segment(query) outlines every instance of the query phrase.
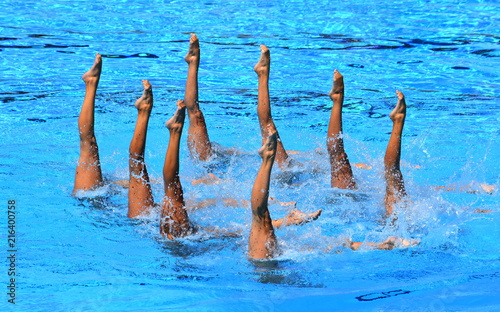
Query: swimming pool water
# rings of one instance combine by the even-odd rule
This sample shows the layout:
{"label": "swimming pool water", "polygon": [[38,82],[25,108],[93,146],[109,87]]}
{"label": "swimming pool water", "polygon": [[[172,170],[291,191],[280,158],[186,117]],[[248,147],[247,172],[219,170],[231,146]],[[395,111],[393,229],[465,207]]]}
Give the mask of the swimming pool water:
{"label": "swimming pool water", "polygon": [[[499,142],[500,99],[498,4],[494,1],[354,1],[334,3],[327,1],[134,1],[4,1],[0,4],[0,122],[4,137],[0,141],[1,200],[16,200],[17,275],[16,306],[8,304],[6,294],[0,302],[1,311],[308,311],[494,311],[500,309],[499,294],[498,194],[435,191],[431,186],[444,185],[499,184]],[[190,160],[183,135],[181,151],[181,173],[186,199],[226,198],[247,200],[260,162],[256,152],[261,142],[256,113],[256,76],[252,69],[259,56],[259,44],[267,44],[272,54],[270,86],[273,115],[286,149],[302,152],[294,157],[305,165],[294,177],[274,167],[271,196],[283,201],[297,201],[298,208],[309,213],[322,207],[323,215],[313,223],[276,231],[283,254],[273,261],[255,262],[246,258],[250,213],[247,208],[226,208],[219,202],[215,207],[192,212],[189,217],[200,227],[218,226],[220,231],[241,232],[237,238],[217,237],[203,230],[190,237],[167,243],[158,234],[158,213],[136,220],[126,219],[127,191],[111,183],[94,192],[94,200],[81,200],[70,197],[78,153],[77,118],[85,90],[79,77],[89,68],[97,51],[105,56],[96,106],[96,132],[103,171],[110,181],[128,178],[128,148],[137,115],[132,103],[141,95],[141,79],[149,79],[154,87],[155,104],[148,131],[146,160],[152,180],[159,180],[168,139],[164,123],[173,112],[175,100],[183,97],[186,69],[184,58],[190,33],[195,31],[201,41],[200,100],[212,140],[226,147],[236,147],[244,153],[207,166]],[[403,138],[402,169],[411,203],[392,227],[381,222],[384,190],[382,160],[391,128],[388,114],[395,103],[395,89],[405,92],[409,108]],[[344,116],[345,146],[351,162],[369,164],[373,170],[353,169],[360,190],[353,192],[329,189],[329,168],[325,140],[331,102],[327,96],[334,67],[345,76],[346,90]],[[345,240],[380,241],[391,235],[420,240],[420,246],[389,251],[362,250],[354,252],[340,246]],[[190,184],[210,170],[225,178],[223,183],[211,186]],[[0,234],[4,242],[2,284],[7,286],[7,219],[4,215]],[[284,216],[289,208],[272,205],[269,210],[275,219]],[[155,200],[160,201],[162,185],[153,184]],[[474,209],[493,210],[488,214],[473,214]]]}

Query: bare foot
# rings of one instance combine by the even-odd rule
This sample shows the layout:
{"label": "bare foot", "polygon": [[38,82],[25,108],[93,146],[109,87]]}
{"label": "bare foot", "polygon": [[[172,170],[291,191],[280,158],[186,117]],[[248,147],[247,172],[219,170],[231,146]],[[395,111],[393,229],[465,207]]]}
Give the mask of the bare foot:
{"label": "bare foot", "polygon": [[181,133],[184,123],[186,107],[183,100],[178,100],[176,104],[177,105],[177,109],[173,117],[169,119],[166,123],[166,127],[172,132]]}
{"label": "bare foot", "polygon": [[128,188],[129,186],[129,180],[127,179],[122,179],[112,182],[124,188]]}
{"label": "bare foot", "polygon": [[190,39],[189,49],[184,59],[188,64],[195,63],[199,63],[200,59],[200,54],[199,41],[197,37],[194,33],[192,33]]}
{"label": "bare foot", "polygon": [[439,191],[437,190],[443,190],[444,188],[444,191],[453,191],[455,190],[451,188],[446,186],[431,186],[431,189],[435,190]]}
{"label": "bare foot", "polygon": [[102,69],[102,58],[100,54],[96,53],[96,57],[95,58],[94,63],[90,70],[83,74],[82,79],[85,83],[95,82],[99,81]]}
{"label": "bare foot", "polygon": [[490,213],[493,211],[489,209],[476,209],[472,212],[475,213]]}
{"label": "bare foot", "polygon": [[286,202],[282,202],[272,197],[269,197],[268,202],[270,204],[276,204],[276,203],[283,207],[288,206],[293,206],[295,209],[297,202],[293,201]]}
{"label": "bare foot", "polygon": [[203,184],[210,185],[219,184],[221,180],[222,179],[218,177],[211,173],[208,173],[208,175],[204,177],[199,179],[195,179],[192,181],[192,185],[196,185]]}
{"label": "bare foot", "polygon": [[260,58],[256,65],[254,66],[254,70],[257,74],[259,76],[266,74],[269,74],[270,70],[270,52],[268,48],[264,45],[260,45],[261,53]]}
{"label": "bare foot", "polygon": [[413,240],[408,240],[400,238],[393,236],[389,236],[387,240],[382,243],[373,243],[369,242],[365,243],[361,242],[353,242],[349,240],[344,246],[351,248],[353,250],[359,250],[364,244],[370,248],[385,250],[391,250],[395,248],[406,248],[415,246],[419,244],[419,241]]}
{"label": "bare foot", "polygon": [[390,236],[387,240],[377,246],[377,249],[390,250],[394,249],[395,248],[406,248],[415,246],[419,244],[419,242],[414,240],[410,241],[405,239],[396,237],[394,236]]}
{"label": "bare foot", "polygon": [[285,217],[285,224],[283,224],[287,226],[292,225],[298,225],[310,222],[311,221],[318,219],[322,212],[321,208],[314,213],[306,214],[297,209],[295,209],[291,211],[289,215]]}
{"label": "bare foot", "polygon": [[495,185],[491,185],[484,183],[480,183],[480,186],[483,190],[485,192],[489,194],[490,194],[494,193],[497,189],[497,186]]}
{"label": "bare foot", "polygon": [[334,101],[344,94],[344,86],[343,77],[336,69],[334,70],[333,83],[332,89],[329,93],[329,95],[332,101]]}
{"label": "bare foot", "polygon": [[393,236],[392,236],[387,239],[387,240],[382,243],[379,244],[377,248],[377,249],[390,250],[394,249],[395,247],[396,241],[397,243],[397,238]]}
{"label": "bare foot", "polygon": [[371,166],[361,163],[355,163],[354,165],[355,167],[360,169],[371,170],[372,168]]}
{"label": "bare foot", "polygon": [[263,160],[270,160],[275,158],[277,147],[277,132],[271,132],[263,145],[258,151],[259,155],[261,156]]}
{"label": "bare foot", "polygon": [[353,242],[349,240],[345,245],[344,243],[344,246],[352,249],[353,250],[357,250],[361,247],[363,243],[361,242]]}
{"label": "bare foot", "polygon": [[152,86],[148,80],[142,80],[142,83],[144,88],[143,95],[135,102],[135,106],[138,110],[139,111],[151,111],[152,109],[153,103],[153,99]]}
{"label": "bare foot", "polygon": [[398,101],[395,108],[394,109],[389,115],[390,119],[394,121],[398,120],[399,121],[403,121],[406,115],[406,107],[405,98],[403,93],[397,90],[396,89],[397,98],[398,96]]}

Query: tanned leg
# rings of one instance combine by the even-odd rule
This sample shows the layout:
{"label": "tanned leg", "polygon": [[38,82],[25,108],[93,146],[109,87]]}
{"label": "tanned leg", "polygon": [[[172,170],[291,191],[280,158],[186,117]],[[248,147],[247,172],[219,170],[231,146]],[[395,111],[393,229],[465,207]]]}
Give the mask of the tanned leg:
{"label": "tanned leg", "polygon": [[184,102],[187,108],[190,122],[188,132],[188,146],[192,156],[202,161],[208,160],[211,155],[211,146],[203,113],[200,109],[198,101],[198,71],[200,60],[200,54],[199,41],[195,34],[191,34],[189,49],[185,59],[188,64],[188,72],[185,91]]}
{"label": "tanned leg", "polygon": [[384,159],[386,186],[385,204],[386,210],[386,214],[388,215],[392,214],[395,204],[400,201],[402,197],[406,195],[403,178],[400,168],[401,144],[401,140],[406,113],[406,105],[404,96],[402,92],[396,91],[398,99],[396,106],[393,111],[388,115],[393,122],[393,127],[392,131]]}
{"label": "tanned leg", "polygon": [[90,70],[85,73],[82,78],[86,86],[85,95],[78,121],[80,144],[80,154],[76,171],[73,193],[79,190],[90,190],[100,185],[103,181],[99,158],[98,145],[94,133],[94,109],[96,93],[102,69],[102,55],[96,54],[94,63]]}
{"label": "tanned leg", "polygon": [[258,102],[257,111],[263,140],[263,144],[270,134],[269,131],[276,132],[277,140],[276,163],[281,167],[288,165],[288,154],[284,148],[271,115],[269,89],[270,59],[270,51],[266,46],[262,45],[260,46],[261,52],[260,59],[254,67],[254,70],[258,76]]}
{"label": "tanned leg", "polygon": [[173,239],[184,236],[190,233],[191,228],[187,212],[185,209],[185,205],[182,186],[179,177],[179,154],[180,142],[185,116],[186,107],[183,101],[177,101],[177,109],[173,117],[166,122],[166,126],[170,133],[170,138],[167,150],[164,164],[163,173],[165,192],[165,196],[162,205],[162,215],[160,225],[160,232],[169,239]]}
{"label": "tanned leg", "polygon": [[268,208],[268,202],[270,181],[270,177],[274,160],[276,156],[277,142],[277,133],[272,131],[259,152],[262,159],[262,163],[253,186],[251,198],[252,220],[251,231],[249,241],[249,257],[257,259],[262,259],[271,258],[277,253],[277,241]]}
{"label": "tanned leg", "polygon": [[131,141],[129,151],[129,172],[130,176],[129,180],[128,201],[128,218],[136,217],[154,205],[151,187],[147,170],[144,160],[144,156],[148,123],[153,105],[153,98],[152,87],[148,80],[142,80],[144,89],[143,94],[135,103],[138,113],[134,134]]}
{"label": "tanned leg", "polygon": [[343,76],[335,69],[333,80],[333,87],[329,94],[330,97],[333,102],[328,129],[327,140],[327,146],[329,154],[331,167],[331,186],[343,189],[356,189],[356,184],[354,180],[352,170],[346,153],[345,153],[342,135],[342,108],[344,100],[344,89]]}

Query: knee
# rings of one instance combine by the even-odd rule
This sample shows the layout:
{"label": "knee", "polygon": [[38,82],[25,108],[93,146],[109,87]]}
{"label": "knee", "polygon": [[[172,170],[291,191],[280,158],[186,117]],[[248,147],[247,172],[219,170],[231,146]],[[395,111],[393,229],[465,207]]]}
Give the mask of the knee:
{"label": "knee", "polygon": [[95,150],[96,148],[97,150],[97,142],[96,138],[93,134],[91,135],[86,135],[80,134],[80,143],[82,147],[84,147]]}
{"label": "knee", "polygon": [[141,153],[133,152],[135,151],[130,150],[129,153],[129,159],[134,161],[143,161],[144,157]]}
{"label": "knee", "polygon": [[327,141],[327,149],[331,156],[339,157],[340,155],[345,156],[345,152],[343,144],[343,141],[341,140],[337,137],[333,138],[328,138]]}
{"label": "knee", "polygon": [[94,133],[84,132],[80,131],[80,139],[83,140],[87,141],[91,141],[95,142],[96,140]]}
{"label": "knee", "polygon": [[385,164],[385,175],[387,179],[392,179],[390,180],[397,179],[401,179],[402,177],[401,171],[400,170],[398,166],[390,165]]}
{"label": "knee", "polygon": [[188,113],[190,120],[194,121],[197,123],[204,123],[204,116],[201,110],[197,109],[198,110],[194,110]]}
{"label": "knee", "polygon": [[140,172],[144,170],[144,159],[141,155],[134,153],[130,153],[129,156],[129,168],[130,172],[136,172],[134,173]]}
{"label": "knee", "polygon": [[330,161],[331,165],[334,165],[341,168],[342,167],[349,164],[348,160],[347,155],[344,151],[345,150],[330,150],[329,148],[330,156]]}

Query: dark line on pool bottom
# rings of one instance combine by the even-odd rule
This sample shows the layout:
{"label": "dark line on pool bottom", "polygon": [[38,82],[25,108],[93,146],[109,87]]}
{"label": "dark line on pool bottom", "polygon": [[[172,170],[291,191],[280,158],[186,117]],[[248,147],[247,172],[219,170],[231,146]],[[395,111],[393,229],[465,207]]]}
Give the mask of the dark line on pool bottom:
{"label": "dark line on pool bottom", "polygon": [[148,58],[159,58],[158,56],[153,54],[147,53],[136,53],[138,54],[128,55],[130,56],[117,54],[118,55],[110,54],[104,54],[100,55],[103,57],[110,58],[120,58],[118,59],[127,58],[137,57]]}
{"label": "dark line on pool bottom", "polygon": [[[383,299],[400,295],[412,293],[410,291],[402,290],[403,289],[399,289],[397,290],[390,291],[384,292],[378,292],[366,294],[361,296],[355,297],[358,301],[375,301],[373,300]],[[371,296],[375,296],[376,297],[371,297]]]}

